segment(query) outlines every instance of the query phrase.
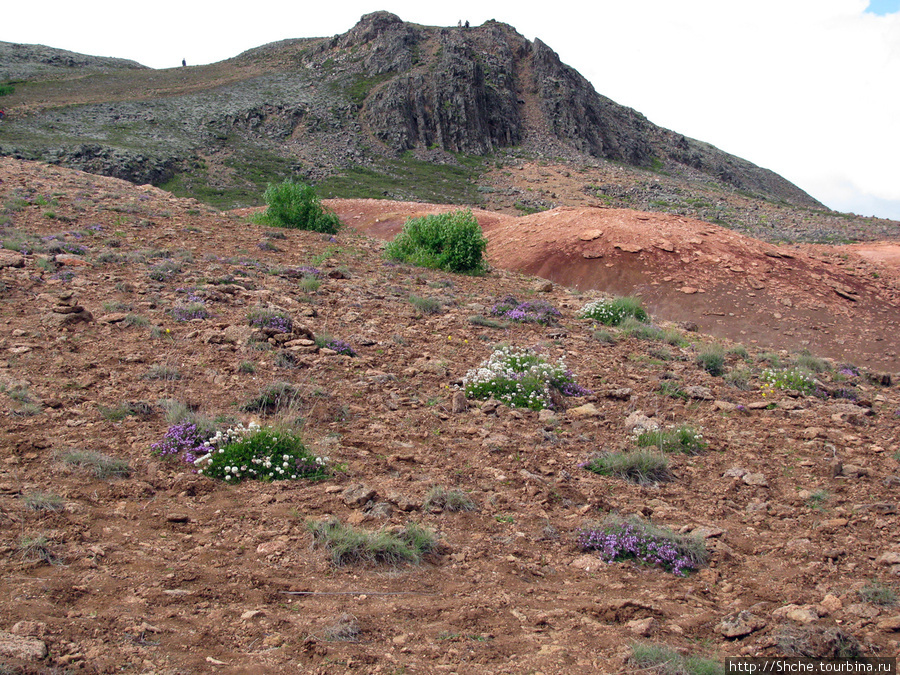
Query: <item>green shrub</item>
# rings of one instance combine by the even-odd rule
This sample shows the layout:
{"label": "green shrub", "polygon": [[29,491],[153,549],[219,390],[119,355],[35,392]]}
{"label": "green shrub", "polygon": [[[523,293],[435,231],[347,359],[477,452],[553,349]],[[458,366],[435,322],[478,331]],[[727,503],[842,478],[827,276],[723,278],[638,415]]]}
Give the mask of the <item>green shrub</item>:
{"label": "green shrub", "polygon": [[662,452],[679,452],[692,455],[702,453],[708,446],[701,434],[690,426],[684,425],[668,430],[647,430],[638,434],[635,440],[638,447],[653,447]]}
{"label": "green shrub", "polygon": [[435,535],[418,524],[410,523],[401,531],[380,530],[373,532],[358,529],[342,523],[336,518],[332,517],[323,521],[309,522],[307,526],[316,543],[323,545],[330,551],[333,564],[342,565],[351,562],[381,562],[391,564],[398,564],[404,562],[419,563],[424,555],[436,548],[437,540]]}
{"label": "green shrub", "polygon": [[0,87],[0,96],[10,95],[14,93],[15,89],[14,85],[10,84],[2,84]]}
{"label": "green shrub", "polygon": [[497,321],[481,315],[473,315],[468,318],[468,322],[474,325],[495,329],[502,329],[508,327],[507,323]]}
{"label": "green shrub", "polygon": [[590,318],[608,326],[619,326],[627,317],[632,317],[643,323],[649,322],[649,315],[642,306],[639,298],[631,296],[593,301],[581,308],[580,314],[581,318]]}
{"label": "green shrub", "polygon": [[485,271],[483,256],[487,243],[480,226],[470,210],[463,210],[447,213],[429,215],[408,220],[403,229],[385,249],[385,257],[424,267],[458,273],[479,274]]}
{"label": "green shrub", "polygon": [[336,214],[326,211],[311,186],[287,180],[279,184],[269,184],[264,194],[264,199],[268,206],[263,219],[268,224],[273,226],[335,234],[342,224]]}
{"label": "green shrub", "polygon": [[797,367],[818,374],[831,370],[831,366],[826,360],[807,354],[801,354],[796,357],[795,362]]}
{"label": "green shrub", "polygon": [[643,484],[649,484],[664,481],[669,478],[669,459],[662,453],[650,450],[637,450],[639,451],[606,453],[597,456],[585,463],[582,467],[601,475],[620,477],[632,483]]}

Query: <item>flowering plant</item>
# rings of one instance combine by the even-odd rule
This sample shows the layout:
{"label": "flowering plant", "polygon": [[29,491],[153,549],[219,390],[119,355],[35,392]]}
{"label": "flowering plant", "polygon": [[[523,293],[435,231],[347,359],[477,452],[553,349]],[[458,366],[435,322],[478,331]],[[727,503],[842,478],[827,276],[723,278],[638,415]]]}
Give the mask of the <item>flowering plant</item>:
{"label": "flowering plant", "polygon": [[649,321],[649,316],[638,298],[629,296],[610,299],[597,300],[586,304],[579,313],[582,318],[589,318],[609,326],[617,326],[630,317],[645,323]]}
{"label": "flowering plant", "polygon": [[256,328],[269,329],[275,330],[279,333],[291,333],[293,326],[292,318],[284,312],[267,309],[254,309],[248,315],[248,321],[249,325]]}
{"label": "flowering plant", "polygon": [[163,439],[159,442],[151,445],[151,451],[161,456],[174,458],[180,456],[186,463],[193,463],[197,457],[206,453],[209,449],[206,443],[210,436],[199,429],[195,423],[189,422],[183,422],[169,427]]}
{"label": "flowering plant", "polygon": [[490,312],[492,316],[498,316],[507,318],[513,321],[549,325],[562,315],[556,308],[544,301],[528,301],[520,303],[516,298],[510,295],[502,299],[491,308]]}
{"label": "flowering plant", "polygon": [[598,551],[601,558],[608,563],[632,559],[648,565],[657,565],[681,577],[704,564],[708,556],[704,542],[694,537],[679,535],[665,528],[660,528],[636,519],[624,519],[610,516],[603,524],[587,526],[578,532],[577,541],[580,548],[586,551]]}
{"label": "flowering plant", "polygon": [[328,475],[328,457],[317,457],[304,445],[299,437],[287,429],[261,428],[258,424],[250,423],[246,428],[242,424],[222,432],[218,432],[203,445],[208,452],[194,461],[198,473],[204,475],[234,483],[247,479],[255,479],[264,481],[283,480],[294,480],[302,478],[322,478]]}
{"label": "flowering plant", "polygon": [[553,407],[552,395],[553,389],[565,396],[582,396],[591,392],[576,383],[573,375],[561,358],[555,365],[547,362],[532,349],[516,349],[504,346],[494,352],[481,366],[468,372],[462,381],[467,398],[481,399],[494,398],[510,406],[539,410]]}
{"label": "flowering plant", "polygon": [[761,377],[763,384],[762,386],[764,395],[774,393],[774,389],[789,389],[798,391],[805,395],[809,395],[815,391],[817,384],[812,374],[805,370],[798,368],[779,370],[767,369],[762,372]]}

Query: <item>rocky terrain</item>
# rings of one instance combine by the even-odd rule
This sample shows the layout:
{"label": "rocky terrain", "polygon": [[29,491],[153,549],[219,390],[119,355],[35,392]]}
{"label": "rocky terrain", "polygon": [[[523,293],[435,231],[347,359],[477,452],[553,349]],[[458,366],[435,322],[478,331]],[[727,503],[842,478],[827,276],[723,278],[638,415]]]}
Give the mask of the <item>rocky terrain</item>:
{"label": "rocky terrain", "polygon": [[[896,359],[874,337],[896,342],[897,268],[888,248],[773,246],[681,216],[571,206],[520,218],[480,211],[493,270],[483,278],[454,275],[384,261],[382,239],[424,206],[386,201],[329,201],[347,227],[333,237],[254,225],[243,211],[220,211],[156,188],[4,157],[0,161],[2,326],[0,468],[0,668],[11,673],[537,673],[647,672],[632,656],[641,644],[717,661],[738,655],[895,656],[900,646],[896,595],[900,550],[896,535],[900,439]],[[252,421],[293,426],[334,469],[327,480],[226,485],[150,452],[168,430],[167,415],[180,404],[225,425]],[[459,383],[500,344],[538,348],[551,361],[563,356],[585,393],[542,413],[460,397]],[[685,577],[629,561],[609,563],[575,544],[580,527],[615,511],[700,537],[711,554],[707,564]],[[419,565],[334,564],[306,526],[329,515],[370,531],[418,523],[437,534],[439,544]],[[635,429],[691,425],[709,444],[699,455],[671,454],[671,479],[643,486],[589,472],[582,465],[599,453],[633,449]],[[574,260],[634,275],[664,339],[641,339],[578,317],[582,305],[602,294],[571,270]],[[731,289],[759,304],[775,303],[784,320],[731,339],[709,334],[753,307],[746,301],[732,318],[704,309],[738,302]],[[830,355],[813,395],[767,386],[764,369]],[[508,295],[549,302],[562,315],[549,326],[492,319],[491,306]],[[272,413],[242,411],[266,387],[284,381],[295,389],[291,407]],[[257,308],[281,309],[295,320],[294,334],[258,334],[247,318]],[[462,512],[427,503],[432,488],[463,491],[478,508]],[[725,372],[715,377],[697,364],[702,352],[717,344],[726,352]],[[356,356],[341,355],[306,338],[327,335],[350,343]],[[835,340],[816,342],[807,333],[816,302],[828,316],[814,318]],[[321,273],[317,284],[300,278],[309,265]],[[549,241],[566,259],[539,253]],[[559,279],[559,283],[525,275],[515,268]],[[534,269],[540,259],[559,265]]]}

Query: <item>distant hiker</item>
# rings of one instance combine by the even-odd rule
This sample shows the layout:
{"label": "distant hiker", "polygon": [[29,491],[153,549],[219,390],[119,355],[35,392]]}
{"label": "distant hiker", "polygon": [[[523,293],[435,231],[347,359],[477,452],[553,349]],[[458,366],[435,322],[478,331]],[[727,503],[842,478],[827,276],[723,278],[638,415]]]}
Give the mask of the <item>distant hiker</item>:
{"label": "distant hiker", "polygon": [[470,24],[468,20],[466,20],[464,25],[467,30],[470,26]]}
{"label": "distant hiker", "polygon": [[182,67],[186,67],[186,61],[184,58],[182,61]]}
{"label": "distant hiker", "polygon": [[1,108],[0,111],[0,120],[4,119],[5,113]]}
{"label": "distant hiker", "polygon": [[459,20],[458,23],[458,28],[462,28],[462,20]]}

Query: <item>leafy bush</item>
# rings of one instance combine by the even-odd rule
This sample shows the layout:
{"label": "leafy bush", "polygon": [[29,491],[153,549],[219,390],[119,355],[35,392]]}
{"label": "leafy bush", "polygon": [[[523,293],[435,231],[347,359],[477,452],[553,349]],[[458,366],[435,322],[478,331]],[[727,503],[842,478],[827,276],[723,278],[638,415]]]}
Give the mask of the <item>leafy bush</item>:
{"label": "leafy bush", "polygon": [[392,564],[398,564],[404,562],[419,563],[424,555],[436,548],[437,540],[435,535],[418,524],[410,523],[399,532],[384,530],[373,532],[358,529],[342,523],[336,518],[332,517],[323,521],[311,522],[307,525],[316,542],[323,545],[330,550],[332,562],[336,565],[341,565],[351,562],[382,562]]}
{"label": "leafy bush", "polygon": [[599,475],[616,476],[637,484],[649,484],[664,481],[669,478],[668,458],[659,452],[648,450],[637,450],[639,451],[606,453],[598,455],[581,466]]}
{"label": "leafy bush", "polygon": [[581,318],[589,318],[609,326],[619,326],[627,317],[632,317],[643,323],[649,322],[649,316],[646,311],[641,305],[640,299],[632,296],[593,301],[581,308],[580,314]]}
{"label": "leafy bush", "polygon": [[589,525],[578,531],[577,542],[581,549],[587,551],[598,551],[603,561],[612,562],[634,559],[643,564],[656,565],[677,575],[685,575],[703,565],[708,557],[704,542],[699,538],[677,534],[667,528],[661,528],[636,518],[624,519],[618,516],[608,516],[603,523]]}
{"label": "leafy bush", "polygon": [[264,194],[264,199],[268,206],[264,216],[266,223],[274,226],[333,234],[337,232],[341,225],[340,221],[336,214],[326,211],[311,186],[287,180],[279,184],[269,184]]}
{"label": "leafy bush", "polygon": [[679,452],[692,455],[700,453],[708,447],[701,434],[689,426],[683,425],[674,429],[668,430],[646,430],[637,435],[635,442],[640,447],[651,447],[656,448],[663,452]]}
{"label": "leafy bush", "polygon": [[556,365],[545,362],[544,358],[531,349],[515,350],[506,346],[497,350],[479,367],[468,372],[462,381],[467,398],[480,399],[494,398],[512,407],[529,408],[535,410],[553,407],[553,390],[564,396],[582,396],[591,392],[576,384],[574,376],[561,359]]}
{"label": "leafy bush", "polygon": [[486,271],[483,256],[487,243],[480,226],[470,210],[462,210],[448,213],[429,215],[408,220],[403,229],[385,249],[386,257],[420,266],[459,273],[478,274]]}
{"label": "leafy bush", "polygon": [[0,87],[0,96],[10,95],[14,93],[15,89],[14,84],[2,84]]}
{"label": "leafy bush", "polygon": [[252,422],[247,428],[240,424],[223,432],[218,432],[203,444],[208,453],[193,461],[200,474],[234,483],[247,479],[266,481],[281,480],[294,480],[304,478],[322,478],[328,475],[327,465],[328,457],[316,457],[303,443],[299,436],[287,429],[263,428]]}
{"label": "leafy bush", "polygon": [[492,316],[504,317],[512,321],[548,325],[554,323],[557,318],[561,316],[561,312],[545,301],[530,301],[520,302],[514,297],[510,295],[497,302],[490,310]]}

